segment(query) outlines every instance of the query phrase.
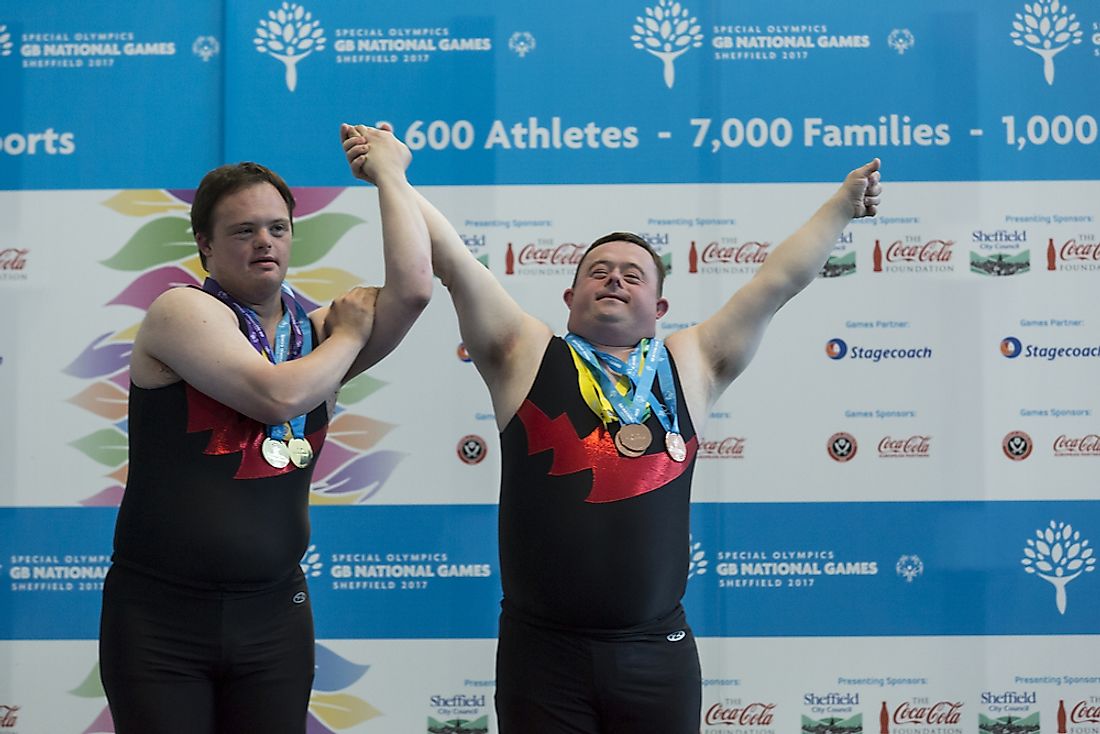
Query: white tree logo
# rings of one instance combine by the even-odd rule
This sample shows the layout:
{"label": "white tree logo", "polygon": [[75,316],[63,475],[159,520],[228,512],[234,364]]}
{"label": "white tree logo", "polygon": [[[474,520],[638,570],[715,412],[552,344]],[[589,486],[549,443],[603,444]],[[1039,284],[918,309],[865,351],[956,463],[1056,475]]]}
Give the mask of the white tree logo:
{"label": "white tree logo", "polygon": [[705,552],[702,548],[701,542],[692,542],[689,537],[690,551],[688,579],[705,574],[707,571],[708,562],[705,556]]}
{"label": "white tree logo", "polygon": [[633,27],[634,33],[631,37],[634,47],[647,52],[662,60],[664,67],[664,80],[668,88],[672,88],[675,80],[674,61],[691,48],[701,47],[703,38],[700,25],[678,1],[660,0],[657,6],[645,9],[645,16],[637,16]]}
{"label": "white tree logo", "polygon": [[1095,571],[1096,559],[1087,539],[1081,540],[1080,531],[1074,531],[1069,524],[1052,520],[1047,528],[1036,531],[1036,539],[1028,539],[1023,550],[1025,557],[1021,559],[1025,572],[1036,575],[1051,583],[1056,588],[1056,605],[1062,615],[1066,611],[1066,585],[1083,573]]}
{"label": "white tree logo", "polygon": [[320,576],[323,569],[323,565],[320,554],[317,550],[316,545],[311,544],[307,549],[303,557],[300,562],[300,566],[303,573],[307,578],[315,578]]}
{"label": "white tree logo", "polygon": [[509,49],[517,54],[521,58],[536,48],[536,40],[531,33],[525,31],[523,32],[516,32],[511,35],[508,42]]}
{"label": "white tree logo", "polygon": [[909,29],[894,29],[888,36],[887,42],[889,46],[897,51],[899,55],[903,55],[907,50],[915,45],[915,38]]}
{"label": "white tree logo", "polygon": [[1054,82],[1054,57],[1070,45],[1081,43],[1083,34],[1075,14],[1069,13],[1065,4],[1059,0],[1038,0],[1024,6],[1024,14],[1016,13],[1012,24],[1014,29],[1010,34],[1015,45],[1024,47],[1040,56],[1044,64],[1044,76],[1049,86]]}
{"label": "white tree logo", "polygon": [[0,56],[9,56],[12,51],[12,46],[11,35],[6,25],[0,25]]}
{"label": "white tree logo", "polygon": [[280,9],[268,12],[268,18],[260,20],[253,41],[258,52],[268,54],[282,62],[286,68],[286,84],[291,93],[295,90],[297,82],[297,63],[313,53],[323,51],[326,41],[323,28],[313,19],[312,14],[296,3],[283,2]]}

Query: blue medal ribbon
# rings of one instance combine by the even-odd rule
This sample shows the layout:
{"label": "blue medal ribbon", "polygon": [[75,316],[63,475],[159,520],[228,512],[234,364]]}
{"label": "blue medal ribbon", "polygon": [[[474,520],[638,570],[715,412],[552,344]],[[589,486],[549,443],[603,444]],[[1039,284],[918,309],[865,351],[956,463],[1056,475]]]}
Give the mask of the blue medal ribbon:
{"label": "blue medal ribbon", "polygon": [[656,363],[657,375],[657,381],[664,403],[657,401],[647,386],[645,397],[666,433],[679,434],[676,390],[670,363],[667,356],[667,349],[662,340],[654,338],[651,348],[649,358]]}
{"label": "blue medal ribbon", "polygon": [[[253,347],[275,364],[299,358],[310,353],[312,349],[312,326],[307,314],[286,283],[281,285],[281,298],[283,306],[283,315],[277,327],[273,346],[268,339],[258,314],[251,308],[243,304],[227,292],[211,277],[206,277],[202,289],[216,297],[244,318],[246,329],[246,335]],[[290,419],[289,425],[293,438],[304,438],[306,414]],[[267,435],[279,442],[286,439],[287,423],[267,426]]]}
{"label": "blue medal ribbon", "polygon": [[[657,373],[658,354],[662,354],[660,340],[643,340],[633,349],[626,362],[612,355],[597,350],[584,338],[570,332],[565,335],[564,339],[582,359],[623,424],[639,424],[643,422],[652,397],[651,388]],[[632,386],[626,399],[621,395],[604,369],[604,364],[628,378]],[[642,365],[642,358],[648,346],[648,355]],[[655,352],[654,345],[658,348]]]}

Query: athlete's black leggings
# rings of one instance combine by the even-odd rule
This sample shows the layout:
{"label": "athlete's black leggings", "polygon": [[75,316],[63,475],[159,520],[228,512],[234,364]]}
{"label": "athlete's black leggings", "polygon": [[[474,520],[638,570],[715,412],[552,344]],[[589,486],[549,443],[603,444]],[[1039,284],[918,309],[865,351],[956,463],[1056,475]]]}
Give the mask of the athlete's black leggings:
{"label": "athlete's black leggings", "polygon": [[117,734],[304,734],[314,670],[314,645],[312,615],[306,583],[300,572],[273,587],[257,592],[207,591],[168,583],[116,565],[110,569],[105,582],[100,634],[100,671]]}
{"label": "athlete's black leggings", "polygon": [[504,612],[501,616],[497,656],[496,707],[500,734],[636,734],[643,731],[664,734],[697,734],[700,728],[701,672],[694,636],[684,622],[682,612],[668,625],[615,638],[589,636],[531,625]]}

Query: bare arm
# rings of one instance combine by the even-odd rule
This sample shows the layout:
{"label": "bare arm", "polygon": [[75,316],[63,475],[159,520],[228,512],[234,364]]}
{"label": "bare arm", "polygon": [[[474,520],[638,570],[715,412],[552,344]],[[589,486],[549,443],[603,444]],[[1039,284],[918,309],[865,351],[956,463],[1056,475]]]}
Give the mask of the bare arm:
{"label": "bare arm", "polygon": [[[429,301],[433,287],[428,234],[412,188],[406,178],[405,171],[411,157],[407,148],[388,131],[360,126],[341,125],[341,133],[344,149],[355,176],[377,186],[382,227],[385,282],[378,293],[373,326],[368,339],[344,377],[345,382],[377,363],[398,345]],[[323,324],[329,313],[326,308],[314,312],[314,320]]]}
{"label": "bare arm", "polygon": [[241,331],[235,313],[220,301],[194,288],[176,288],[163,293],[150,307],[136,337],[131,360],[131,378],[138,387],[155,388],[183,380],[224,405],[265,424],[277,424],[303,414],[332,397],[370,332],[374,298],[369,289],[355,289],[332,305],[331,334],[307,356],[275,365],[259,354]]}
{"label": "bare arm", "polygon": [[433,269],[451,294],[465,347],[490,390],[499,429],[503,429],[519,407],[534,381],[545,347],[553,334],[549,327],[523,310],[486,267],[475,259],[452,225],[439,210],[417,191],[417,199],[431,237]]}
{"label": "bare arm", "polygon": [[802,227],[789,237],[769,256],[753,278],[733,295],[714,315],[697,325],[668,337],[668,345],[681,369],[689,372],[684,386],[695,416],[702,417],[727,387],[746,367],[755,353],[770,320],[783,305],[813,281],[835,245],[837,238],[851,219],[876,214],[881,190],[879,179],[879,159],[850,172],[841,186]]}

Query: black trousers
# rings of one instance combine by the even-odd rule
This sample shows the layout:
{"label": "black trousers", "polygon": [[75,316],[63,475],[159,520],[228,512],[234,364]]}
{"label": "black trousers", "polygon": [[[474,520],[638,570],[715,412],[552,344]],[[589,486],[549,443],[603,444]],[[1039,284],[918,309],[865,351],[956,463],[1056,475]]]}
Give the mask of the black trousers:
{"label": "black trousers", "polygon": [[500,734],[637,734],[642,731],[657,734],[696,734],[700,731],[701,673],[695,638],[684,621],[682,611],[663,626],[618,636],[590,635],[531,625],[506,612],[501,615],[496,678],[496,706]]}
{"label": "black trousers", "polygon": [[173,584],[115,565],[105,579],[100,635],[100,671],[117,734],[241,734],[248,731],[269,734],[304,734],[314,671],[314,643],[312,615],[306,582],[300,571],[285,581],[258,592],[209,591]]}

